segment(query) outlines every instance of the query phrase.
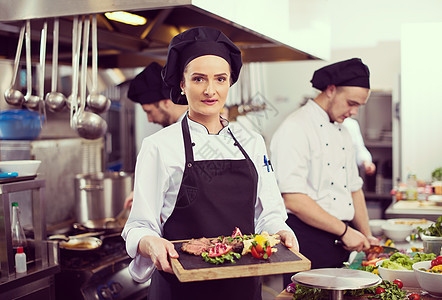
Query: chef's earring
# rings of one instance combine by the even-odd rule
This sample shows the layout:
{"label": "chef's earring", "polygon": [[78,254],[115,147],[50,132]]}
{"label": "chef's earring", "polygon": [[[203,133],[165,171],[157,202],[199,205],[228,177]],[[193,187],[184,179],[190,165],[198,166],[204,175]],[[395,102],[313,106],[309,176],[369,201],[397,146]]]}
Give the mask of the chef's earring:
{"label": "chef's earring", "polygon": [[181,95],[185,95],[184,91],[182,89],[181,94]]}

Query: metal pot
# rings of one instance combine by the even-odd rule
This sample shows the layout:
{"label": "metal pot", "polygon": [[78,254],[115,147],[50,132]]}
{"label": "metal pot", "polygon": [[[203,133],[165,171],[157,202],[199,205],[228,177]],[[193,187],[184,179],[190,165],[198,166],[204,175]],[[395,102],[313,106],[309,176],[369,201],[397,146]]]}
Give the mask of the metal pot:
{"label": "metal pot", "polygon": [[80,174],[75,177],[75,198],[76,216],[77,222],[91,229],[106,229],[106,220],[113,219],[123,210],[125,198],[133,189],[133,174],[122,172],[98,172],[100,173]]}

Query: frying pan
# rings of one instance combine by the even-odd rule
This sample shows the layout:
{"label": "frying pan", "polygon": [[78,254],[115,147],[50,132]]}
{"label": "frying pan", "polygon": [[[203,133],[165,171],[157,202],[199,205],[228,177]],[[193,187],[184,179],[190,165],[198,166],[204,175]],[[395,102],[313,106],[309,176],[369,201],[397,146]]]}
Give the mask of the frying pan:
{"label": "frying pan", "polygon": [[90,232],[77,235],[73,236],[69,236],[67,237],[63,235],[58,235],[50,236],[49,239],[60,239],[59,247],[64,250],[81,251],[91,251],[99,249],[102,245],[104,239],[117,236],[120,236],[120,232],[116,232],[108,234],[106,234],[104,230],[99,232]]}
{"label": "frying pan", "polygon": [[72,236],[68,236],[61,234],[52,235],[47,238],[50,240],[60,240],[59,247],[62,249],[81,251],[84,251],[98,249],[102,244],[102,240],[96,236],[104,233],[104,231],[100,232],[90,232],[76,235]]}
{"label": "frying pan", "polygon": [[81,251],[85,251],[94,250],[100,248],[102,244],[102,240],[96,237],[92,237],[87,237],[71,238],[67,241],[61,241],[59,244],[60,248],[68,250]]}

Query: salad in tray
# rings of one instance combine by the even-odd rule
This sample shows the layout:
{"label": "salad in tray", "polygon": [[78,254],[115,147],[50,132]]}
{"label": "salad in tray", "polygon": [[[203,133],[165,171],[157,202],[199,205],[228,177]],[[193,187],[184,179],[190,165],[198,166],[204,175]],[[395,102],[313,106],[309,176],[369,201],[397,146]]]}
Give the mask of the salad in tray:
{"label": "salad in tray", "polygon": [[384,261],[381,265],[384,268],[398,270],[412,270],[412,265],[417,262],[432,260],[436,258],[436,255],[432,253],[428,254],[424,253],[415,253],[413,256],[398,252],[391,255],[389,259]]}

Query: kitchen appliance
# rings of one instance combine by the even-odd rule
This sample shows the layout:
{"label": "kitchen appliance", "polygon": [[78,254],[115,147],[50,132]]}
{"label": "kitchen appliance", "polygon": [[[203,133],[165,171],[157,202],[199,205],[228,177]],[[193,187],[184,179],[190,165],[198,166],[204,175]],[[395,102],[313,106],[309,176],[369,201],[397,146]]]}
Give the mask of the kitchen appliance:
{"label": "kitchen appliance", "polygon": [[[95,299],[146,299],[150,284],[150,280],[145,283],[136,283],[131,277],[129,273],[128,268],[131,258],[126,254],[124,241],[119,234],[115,233],[101,236],[102,244],[99,250],[71,251],[64,249],[60,249],[60,261],[61,271],[55,277],[55,290],[56,298],[66,300]],[[77,229],[73,228],[67,233],[70,235],[85,233],[84,229]]]}
{"label": "kitchen appliance", "polygon": [[76,217],[77,221],[90,229],[106,229],[108,223],[115,225],[115,222],[107,222],[110,218],[114,218],[117,214],[123,210],[125,199],[133,189],[133,174],[122,172],[97,172],[99,173],[80,174],[75,177],[75,197]]}

